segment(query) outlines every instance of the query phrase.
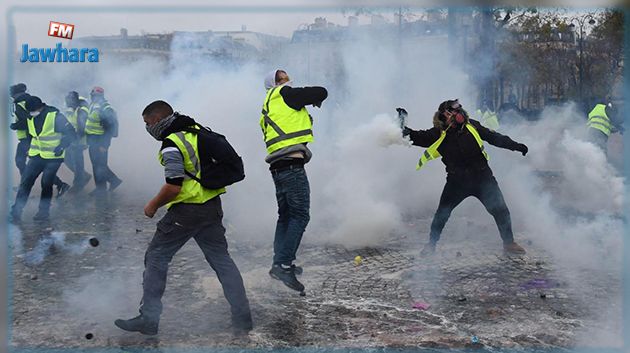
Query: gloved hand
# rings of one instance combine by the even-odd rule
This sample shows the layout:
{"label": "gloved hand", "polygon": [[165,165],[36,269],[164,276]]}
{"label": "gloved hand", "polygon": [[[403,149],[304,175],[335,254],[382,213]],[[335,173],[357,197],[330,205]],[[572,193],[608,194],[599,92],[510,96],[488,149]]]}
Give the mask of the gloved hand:
{"label": "gloved hand", "polygon": [[58,157],[59,155],[60,157],[64,150],[65,149],[61,146],[57,146],[54,150],[54,155]]}
{"label": "gloved hand", "polygon": [[397,110],[395,111],[397,111],[399,115],[408,116],[408,114],[406,110],[403,108],[399,107],[395,109]]}
{"label": "gloved hand", "polygon": [[520,145],[519,143],[516,149],[517,151],[521,152],[524,157],[528,152],[528,147],[524,144],[521,143]]}
{"label": "gloved hand", "polygon": [[402,136],[405,137],[409,135],[410,135],[410,134],[412,130],[413,129],[407,128],[409,127],[404,126],[402,130]]}

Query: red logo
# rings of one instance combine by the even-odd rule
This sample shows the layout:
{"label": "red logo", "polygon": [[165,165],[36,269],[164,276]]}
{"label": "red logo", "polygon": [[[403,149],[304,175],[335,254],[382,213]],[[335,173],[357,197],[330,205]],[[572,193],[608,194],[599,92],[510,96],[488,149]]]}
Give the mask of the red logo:
{"label": "red logo", "polygon": [[67,39],[72,39],[74,30],[74,25],[70,24],[62,23],[58,22],[50,21],[48,33],[49,36]]}

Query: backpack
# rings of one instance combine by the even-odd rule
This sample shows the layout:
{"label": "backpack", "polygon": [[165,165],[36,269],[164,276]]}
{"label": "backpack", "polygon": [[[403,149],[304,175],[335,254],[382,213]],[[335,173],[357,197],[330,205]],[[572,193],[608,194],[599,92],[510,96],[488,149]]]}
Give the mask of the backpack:
{"label": "backpack", "polygon": [[220,189],[245,179],[243,160],[237,153],[224,136],[213,131],[209,128],[196,123],[196,126],[200,129],[188,128],[182,130],[184,131],[197,134],[198,151],[200,160],[201,178],[198,178],[187,171],[187,175],[198,182],[204,187],[210,189]]}

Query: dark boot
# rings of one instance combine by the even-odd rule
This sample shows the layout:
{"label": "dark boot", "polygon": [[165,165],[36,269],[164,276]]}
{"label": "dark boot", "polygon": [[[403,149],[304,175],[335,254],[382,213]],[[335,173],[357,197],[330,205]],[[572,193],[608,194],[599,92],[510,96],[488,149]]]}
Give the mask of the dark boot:
{"label": "dark boot", "polygon": [[118,319],[114,322],[116,326],[123,330],[133,332],[139,332],[146,335],[156,335],[158,332],[158,326],[159,322],[155,320],[150,320],[142,315],[137,316],[137,317],[127,320]]}
{"label": "dark boot", "polygon": [[303,284],[298,281],[295,275],[295,268],[290,266],[284,267],[281,265],[273,265],[269,273],[272,278],[282,281],[286,286],[290,288],[299,292],[303,292],[305,288]]}

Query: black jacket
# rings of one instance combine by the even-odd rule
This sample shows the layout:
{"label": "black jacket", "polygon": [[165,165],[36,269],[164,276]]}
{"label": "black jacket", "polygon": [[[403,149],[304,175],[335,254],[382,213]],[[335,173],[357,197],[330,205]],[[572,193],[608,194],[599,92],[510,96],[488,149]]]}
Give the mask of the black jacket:
{"label": "black jacket", "polygon": [[13,105],[14,103],[14,111],[17,118],[14,122],[11,123],[10,128],[13,130],[28,130],[27,119],[30,118],[30,113],[17,104],[23,101],[31,96],[27,93],[22,93],[14,98]]}
{"label": "black jacket", "polygon": [[[442,161],[446,166],[446,170],[448,174],[456,174],[485,171],[490,171],[487,161],[483,155],[479,146],[474,137],[464,125],[457,127],[453,126],[447,130],[445,138],[437,150],[442,156]],[[520,144],[514,141],[509,137],[496,132],[485,127],[475,120],[469,118],[468,122],[474,126],[483,140],[494,146],[511,150],[517,150]],[[435,116],[433,128],[426,130],[411,131],[409,136],[413,144],[422,147],[428,147],[438,140],[442,130],[446,128],[445,124]]]}

